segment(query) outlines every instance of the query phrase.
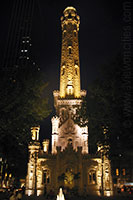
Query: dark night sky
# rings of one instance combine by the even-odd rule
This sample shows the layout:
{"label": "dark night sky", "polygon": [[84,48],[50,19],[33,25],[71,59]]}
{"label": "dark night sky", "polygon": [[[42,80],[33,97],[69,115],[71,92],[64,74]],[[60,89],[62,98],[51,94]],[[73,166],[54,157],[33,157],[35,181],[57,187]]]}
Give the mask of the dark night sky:
{"label": "dark night sky", "polygon": [[[49,87],[48,94],[50,98],[50,102],[54,103],[53,102],[52,90],[59,89],[59,72],[60,68],[61,48],[61,29],[60,18],[63,14],[63,10],[68,6],[72,6],[76,8],[77,12],[80,17],[81,24],[80,25],[79,38],[80,56],[81,78],[81,85],[82,89],[87,89],[89,83],[93,81],[99,74],[100,67],[105,64],[110,62],[116,55],[120,50],[121,23],[122,21],[122,4],[120,0],[115,1],[113,0],[74,0],[70,1],[60,0],[35,0],[35,8],[33,20],[32,31],[32,55],[35,62],[40,66],[41,70],[45,71],[46,76],[45,78],[49,83]],[[12,5],[15,0],[2,0],[0,7],[0,29],[1,27],[0,36],[0,59],[2,59],[6,41],[8,31],[11,12]],[[49,119],[43,124],[45,137],[47,136],[49,131],[47,123]]]}

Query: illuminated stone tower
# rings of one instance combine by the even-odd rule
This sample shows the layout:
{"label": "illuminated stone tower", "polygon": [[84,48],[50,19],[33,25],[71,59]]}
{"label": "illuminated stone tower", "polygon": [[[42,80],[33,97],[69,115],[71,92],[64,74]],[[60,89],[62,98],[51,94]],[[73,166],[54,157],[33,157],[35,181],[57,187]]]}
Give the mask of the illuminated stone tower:
{"label": "illuminated stone tower", "polygon": [[60,96],[61,98],[65,98],[69,96],[73,96],[75,98],[79,98],[81,97],[80,90],[80,71],[79,54],[78,35],[80,20],[80,19],[76,12],[76,9],[72,7],[67,7],[64,11],[64,16],[61,17],[62,35],[62,44],[61,61],[60,80]]}
{"label": "illuminated stone tower", "polygon": [[[77,108],[81,106],[83,98],[87,92],[80,89],[80,73],[78,41],[79,22],[79,18],[74,7],[67,7],[64,11],[62,18],[61,16],[62,36],[62,48],[60,72],[60,91],[53,91],[54,99],[54,104],[56,111],[56,115],[52,119],[52,152],[49,151],[49,141],[47,138],[42,142],[43,148],[39,144],[39,127],[35,127],[31,129],[32,135],[32,140],[29,145],[29,158],[26,182],[26,195],[36,195],[38,196],[44,194],[46,188],[48,192],[52,189],[57,192],[60,187],[69,188],[71,189],[76,187],[78,192],[81,194],[102,195],[108,196],[112,195],[112,183],[110,162],[107,156],[103,145],[99,143],[97,155],[88,155],[88,126],[81,127],[77,124],[75,119],[77,116],[76,112]],[[78,179],[74,179],[74,176],[80,174]],[[60,178],[64,176],[64,180]]]}
{"label": "illuminated stone tower", "polygon": [[64,11],[61,18],[62,36],[62,48],[61,55],[60,78],[60,91],[53,91],[54,97],[54,103],[56,110],[57,116],[52,118],[52,154],[57,152],[56,148],[60,146],[62,151],[67,147],[68,143],[71,143],[76,152],[78,147],[82,147],[82,153],[88,153],[88,127],[79,127],[74,121],[76,117],[76,109],[81,105],[82,101],[82,97],[86,95],[86,91],[81,91],[80,86],[80,72],[79,51],[78,34],[80,21],[80,17],[78,16],[75,8],[71,7],[67,7]]}

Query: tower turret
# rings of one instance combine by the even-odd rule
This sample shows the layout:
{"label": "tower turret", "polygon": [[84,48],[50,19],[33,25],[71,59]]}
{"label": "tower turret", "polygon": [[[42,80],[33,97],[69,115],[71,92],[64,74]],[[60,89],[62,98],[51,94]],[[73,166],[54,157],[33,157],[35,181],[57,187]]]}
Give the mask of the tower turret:
{"label": "tower turret", "polygon": [[26,195],[30,196],[31,195],[36,194],[37,188],[37,175],[36,171],[38,158],[38,154],[40,149],[39,134],[40,126],[36,127],[33,127],[31,128],[32,140],[29,144],[28,148],[29,150],[29,159],[27,172],[26,183],[26,192],[25,190]]}
{"label": "tower turret", "polygon": [[44,139],[42,145],[43,143],[43,151],[46,153],[48,153],[49,147],[49,139]]}
{"label": "tower turret", "polygon": [[60,79],[60,97],[63,98],[71,97],[76,98],[80,98],[81,94],[80,93],[80,70],[79,55],[78,36],[79,26],[80,22],[80,18],[77,14],[76,9],[72,7],[68,7],[64,10],[63,15],[61,18],[62,34],[62,47],[61,60]]}
{"label": "tower turret", "polygon": [[33,127],[31,128],[32,138],[33,141],[38,141],[39,139],[39,134],[40,126],[36,127]]}

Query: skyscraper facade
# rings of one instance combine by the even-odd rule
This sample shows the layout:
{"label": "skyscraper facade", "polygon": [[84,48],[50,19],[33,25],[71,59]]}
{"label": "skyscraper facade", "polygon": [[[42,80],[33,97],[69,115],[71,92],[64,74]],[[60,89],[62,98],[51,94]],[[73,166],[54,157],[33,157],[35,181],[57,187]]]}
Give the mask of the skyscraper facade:
{"label": "skyscraper facade", "polygon": [[7,42],[5,46],[5,50],[3,62],[3,69],[8,70],[12,70],[15,66],[16,68],[21,64],[25,64],[25,65],[29,62],[30,58],[31,38],[31,34],[32,22],[34,7],[34,0],[28,0],[30,1],[22,0],[18,0],[20,1],[14,0],[13,3],[12,11],[11,16],[9,29],[8,33]]}

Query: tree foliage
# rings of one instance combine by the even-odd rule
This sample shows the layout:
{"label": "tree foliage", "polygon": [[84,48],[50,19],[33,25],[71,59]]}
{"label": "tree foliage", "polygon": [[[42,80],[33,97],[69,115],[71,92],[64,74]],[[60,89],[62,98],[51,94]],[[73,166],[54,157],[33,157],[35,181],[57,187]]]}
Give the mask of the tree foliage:
{"label": "tree foliage", "polygon": [[127,145],[131,151],[132,147],[133,138],[130,131],[130,127],[123,127],[124,120],[123,107],[123,95],[124,93],[122,85],[123,78],[122,74],[123,74],[122,68],[123,68],[122,64],[122,60],[121,56],[117,56],[113,62],[107,65],[102,68],[102,76],[101,76],[91,84],[89,84],[87,97],[83,100],[83,104],[81,108],[77,111],[78,113],[78,118],[77,123],[80,123],[82,117],[83,118],[82,122],[85,122],[80,125],[86,125],[86,122],[88,123],[89,131],[89,142],[90,150],[93,154],[96,151],[97,147],[96,147],[98,142],[105,143],[105,138],[103,133],[104,127],[108,127],[106,140],[110,146],[110,155],[112,156],[120,152],[124,154],[127,150]]}
{"label": "tree foliage", "polygon": [[[9,65],[7,70],[3,69],[1,74],[0,81],[0,140],[0,152],[3,154],[1,155],[9,161],[10,168],[19,169],[19,165],[25,161],[22,159],[26,159],[25,155],[27,151],[27,145],[31,137],[30,129],[31,127],[39,125],[42,120],[50,114],[50,108],[48,104],[48,99],[46,96],[47,83],[45,83],[44,78],[44,74],[38,70],[37,66],[30,63],[27,65],[22,65],[10,68]],[[16,162],[19,160],[21,162]]]}

